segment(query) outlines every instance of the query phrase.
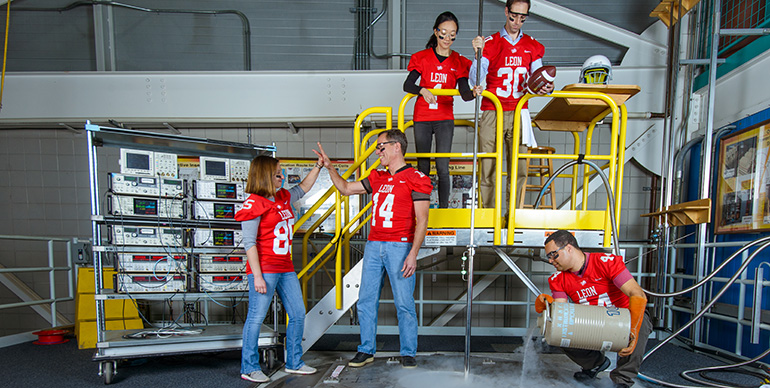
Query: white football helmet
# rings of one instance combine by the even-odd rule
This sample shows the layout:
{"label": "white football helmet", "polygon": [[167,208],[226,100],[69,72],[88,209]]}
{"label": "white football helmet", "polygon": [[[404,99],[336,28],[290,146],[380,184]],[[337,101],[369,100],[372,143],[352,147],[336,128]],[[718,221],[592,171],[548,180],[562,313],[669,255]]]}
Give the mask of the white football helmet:
{"label": "white football helmet", "polygon": [[580,74],[579,82],[589,84],[607,84],[612,78],[612,67],[611,63],[607,57],[603,55],[593,55],[586,60],[583,65]]}

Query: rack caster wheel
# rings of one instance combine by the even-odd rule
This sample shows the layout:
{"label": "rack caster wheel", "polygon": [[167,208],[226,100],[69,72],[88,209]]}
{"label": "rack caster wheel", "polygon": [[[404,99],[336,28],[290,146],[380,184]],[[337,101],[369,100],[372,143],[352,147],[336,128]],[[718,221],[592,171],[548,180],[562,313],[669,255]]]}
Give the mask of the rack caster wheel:
{"label": "rack caster wheel", "polygon": [[100,373],[104,379],[104,384],[107,385],[111,384],[116,373],[116,361],[105,361],[100,364]]}
{"label": "rack caster wheel", "polygon": [[276,350],[272,348],[266,351],[266,362],[269,370],[273,370],[277,365],[277,357]]}

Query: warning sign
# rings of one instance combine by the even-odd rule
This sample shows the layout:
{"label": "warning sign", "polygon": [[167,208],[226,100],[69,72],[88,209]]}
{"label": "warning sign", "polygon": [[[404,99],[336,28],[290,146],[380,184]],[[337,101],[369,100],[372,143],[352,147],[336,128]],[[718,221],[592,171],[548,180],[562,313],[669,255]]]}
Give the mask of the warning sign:
{"label": "warning sign", "polygon": [[457,245],[457,230],[428,230],[425,237],[424,244],[428,246],[452,246]]}

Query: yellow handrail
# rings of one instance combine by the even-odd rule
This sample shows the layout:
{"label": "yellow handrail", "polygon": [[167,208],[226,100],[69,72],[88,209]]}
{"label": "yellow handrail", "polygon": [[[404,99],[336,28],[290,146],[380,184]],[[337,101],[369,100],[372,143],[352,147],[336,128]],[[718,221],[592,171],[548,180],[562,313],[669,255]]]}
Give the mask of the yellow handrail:
{"label": "yellow handrail", "polygon": [[[308,261],[308,250],[309,238],[313,233],[328,217],[332,212],[335,208],[330,207],[325,213],[309,227],[303,237],[302,248],[302,268],[307,267]],[[302,294],[307,296],[307,281],[303,281],[301,287],[302,285]],[[307,302],[305,298],[305,304]]]}
{"label": "yellow handrail", "polygon": [[[498,245],[501,243],[502,215],[502,173],[503,141],[497,141],[495,152],[491,153],[477,153],[477,158],[495,158],[495,194],[493,244]],[[502,106],[498,98],[490,92],[485,90],[481,95],[492,101],[496,111],[496,139],[502,139],[503,129],[503,121]],[[472,158],[474,153],[409,153],[405,156],[414,157],[439,157],[462,158]],[[407,102],[418,95],[407,93],[402,99],[399,105],[398,114],[398,129],[404,131],[406,127],[404,112]],[[439,96],[455,96],[459,95],[458,89],[429,89],[432,94]]]}
{"label": "yellow handrail", "polygon": [[[371,209],[371,203],[367,203],[353,218],[349,217],[349,202],[345,200],[345,220],[342,219],[342,198],[333,186],[318,200],[294,226],[299,228],[328,199],[331,193],[335,192],[335,206],[326,211],[308,230],[303,239],[303,269],[297,274],[302,281],[303,295],[307,296],[307,282],[333,255],[326,255],[336,244],[335,261],[336,308],[342,308],[342,274],[348,272],[350,267],[349,246],[351,238],[359,232],[371,216],[363,217]],[[609,246],[611,234],[609,212],[615,212],[616,220],[620,219],[620,211],[627,108],[623,105],[619,106],[606,95],[594,92],[573,92],[557,91],[546,97],[599,99],[607,103],[608,109],[591,121],[586,138],[585,159],[606,161],[602,168],[609,168],[610,189],[616,194],[616,205],[614,209],[607,208],[604,218],[604,246]],[[361,171],[359,180],[367,176],[370,171],[378,166],[379,159],[367,167],[366,162],[376,148],[376,144],[366,145],[381,132],[392,128],[392,107],[376,107],[367,109],[358,116],[354,126],[354,162],[342,176],[346,180],[357,170]],[[493,210],[494,244],[501,245],[502,214],[503,141],[497,141],[495,152],[477,153],[478,158],[495,158],[495,206]],[[580,135],[573,131],[575,143],[573,155],[565,154],[519,154],[521,120],[514,120],[511,156],[513,171],[517,171],[519,159],[537,158],[554,159],[573,159],[580,151]],[[310,236],[331,213],[335,213],[335,232],[330,242],[308,264],[307,249]],[[591,155],[591,143],[594,127],[609,112],[612,116],[610,154],[606,155]],[[386,128],[373,130],[362,136],[361,125],[367,116],[381,113],[386,115]],[[485,90],[482,95],[492,101],[496,110],[496,137],[502,140],[503,128],[502,107],[497,97]],[[401,132],[413,125],[413,121],[405,122],[405,107],[408,101],[417,95],[407,93],[399,104],[397,124]],[[465,158],[473,157],[473,153],[408,153],[406,157],[432,157]],[[572,178],[571,197],[571,210],[576,211],[578,167],[574,166],[571,174],[566,174],[561,177]],[[509,201],[509,227],[515,227],[516,199],[514,195]],[[452,89],[431,89],[433,95],[459,96],[459,91]],[[520,117],[523,104],[536,95],[526,94],[520,101],[514,113],[515,117]],[[586,212],[586,183],[588,172],[584,171],[584,196],[582,208]],[[473,122],[466,120],[455,120],[456,125],[475,126]],[[511,192],[516,193],[517,179],[510,179]],[[513,233],[508,233],[506,244],[513,245]],[[346,252],[343,273],[343,248]],[[357,222],[357,226],[351,230],[352,225]]]}
{"label": "yellow handrail", "polygon": [[[341,215],[340,196],[336,188],[332,186],[320,198],[295,224],[295,230],[305,223],[330,196],[335,192],[335,207],[331,208],[308,229],[303,240],[303,267],[297,274],[299,279],[303,282],[302,288],[306,303],[307,297],[307,279],[303,279],[310,269],[338,242],[344,241],[341,237],[362,213],[368,210],[369,206],[364,207],[360,213],[342,229]],[[335,232],[330,242],[316,255],[312,261],[308,262],[307,251],[307,245],[309,241],[309,237],[322,222],[330,215],[331,211],[335,211]],[[376,145],[372,145],[364,151],[359,151],[360,143],[355,140],[361,137],[358,135],[354,137],[354,163],[341,175],[343,179],[348,179],[366,160],[374,151]],[[385,130],[392,128],[392,107],[377,107],[368,109],[358,116],[355,129],[357,134],[360,133],[360,126],[366,116],[383,112],[387,117],[386,122],[388,123]],[[338,248],[337,253],[335,281],[337,291],[336,300],[337,309],[341,308],[342,276],[341,259]],[[369,168],[364,170],[359,179],[366,177],[372,169],[378,165],[379,160]]]}
{"label": "yellow handrail", "polygon": [[[608,161],[610,189],[616,197],[616,206],[614,210],[607,206],[604,217],[604,225],[603,230],[604,234],[603,245],[606,247],[610,246],[612,233],[610,212],[614,212],[619,220],[622,188],[618,183],[618,179],[622,180],[622,174],[622,161],[618,159],[624,154],[623,150],[625,146],[625,116],[620,116],[621,109],[607,94],[593,92],[555,91],[551,94],[543,97],[598,99],[603,101],[608,105],[608,109],[592,120],[586,143],[586,154],[583,159],[590,160],[603,160]],[[598,121],[602,119],[608,112],[612,113],[610,150],[609,155],[591,155],[591,138],[593,129]],[[517,171],[519,159],[537,158],[554,159],[574,159],[575,155],[559,154],[537,155],[519,154],[519,147],[521,132],[521,120],[514,120],[513,131],[512,167],[511,171]],[[523,106],[529,99],[542,96],[527,94],[520,99],[513,117],[520,117]],[[515,226],[515,214],[517,210],[515,206],[509,206],[509,217],[508,222],[509,228]],[[516,179],[509,179],[511,192],[516,192],[516,183]],[[508,233],[506,244],[512,245],[514,233]],[[576,191],[573,184],[573,194],[572,201],[574,206]],[[585,211],[587,204],[585,199],[581,207]],[[583,188],[585,194],[587,187],[585,182]],[[577,172],[573,168],[573,173]]]}
{"label": "yellow handrail", "polygon": [[[593,132],[598,122],[602,119],[609,113],[610,109],[607,109],[600,114],[595,117],[590,123],[587,133],[586,140],[586,149],[585,154],[590,155],[592,150]],[[584,164],[583,169],[583,173],[582,208],[583,210],[587,210],[587,205],[589,174],[589,166]]]}

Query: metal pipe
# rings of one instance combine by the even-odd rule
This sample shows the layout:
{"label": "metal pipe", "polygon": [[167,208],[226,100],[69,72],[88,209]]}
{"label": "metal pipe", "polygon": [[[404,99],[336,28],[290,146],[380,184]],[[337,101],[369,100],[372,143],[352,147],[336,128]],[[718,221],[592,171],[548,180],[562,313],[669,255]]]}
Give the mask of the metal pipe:
{"label": "metal pipe", "polygon": [[538,297],[542,292],[538,288],[524,272],[499,248],[495,247],[494,250],[495,252],[509,267],[519,278],[529,290],[533,294]]}
{"label": "metal pipe", "polygon": [[752,308],[751,331],[751,344],[759,344],[760,338],[761,312],[762,312],[762,296],[764,272],[762,266],[766,264],[770,267],[770,263],[764,262],[758,265],[755,271],[754,287],[754,291]]}
{"label": "metal pipe", "polygon": [[68,267],[25,267],[23,268],[0,268],[0,273],[7,273],[28,272],[52,271],[68,271],[72,269]]}
{"label": "metal pipe", "polygon": [[[91,212],[92,216],[100,216],[98,192],[99,194],[99,187],[97,175],[98,167],[95,146],[93,139],[95,131],[99,131],[99,126],[94,125],[87,121],[85,127],[87,139],[89,170],[91,205]],[[96,343],[104,341],[104,333],[106,329],[104,305],[104,301],[96,300],[95,318],[96,322]],[[95,295],[100,294],[103,286],[103,260],[94,256],[94,277]],[[101,237],[99,227],[95,221],[91,221],[93,242],[96,244],[101,242]],[[102,349],[97,348],[97,354],[103,354]],[[94,252],[95,255],[104,255],[104,252]]]}
{"label": "metal pipe", "polygon": [[743,28],[739,29],[724,29],[720,30],[720,35],[725,36],[753,36],[770,35],[770,28]]}
{"label": "metal pipe", "polygon": [[611,188],[612,187],[606,175],[598,165],[587,159],[583,159],[582,161],[574,160],[568,162],[558,168],[548,179],[539,193],[534,205],[535,210],[539,205],[539,203],[545,191],[554,179],[558,177],[564,170],[574,165],[584,163],[594,168],[595,170],[601,178],[605,186],[610,204],[610,206],[607,211],[610,213],[610,218],[612,226],[612,236],[614,249],[616,255],[620,256],[618,235],[617,230],[617,224],[615,218],[615,213],[613,210],[615,207],[615,198]]}
{"label": "metal pipe", "polygon": [[770,242],[770,235],[753,241],[747,244],[734,253],[723,262],[719,266],[712,270],[710,274],[686,289],[680,291],[669,293],[657,293],[646,290],[644,291],[649,295],[659,297],[671,297],[681,295],[697,289],[711,279],[736,257],[747,249],[753,246],[761,243]]}
{"label": "metal pipe", "polygon": [[[54,327],[58,326],[56,315],[56,301],[55,278],[55,271],[50,269],[48,273],[49,281],[49,298],[53,301],[50,308],[51,310],[51,322]],[[54,252],[53,241],[49,240],[47,243],[48,249],[48,259],[49,267],[53,269],[54,263]]]}
{"label": "metal pipe", "polygon": [[[471,208],[470,231],[468,250],[468,281],[467,292],[465,342],[464,357],[464,376],[466,380],[470,377],[470,343],[472,331],[472,310],[473,288],[475,245],[474,237],[475,229],[475,215],[477,208],[477,172],[478,150],[479,127],[480,117],[481,95],[477,95],[475,101],[474,117],[475,123],[475,128],[473,150],[472,177]],[[480,85],[481,77],[481,69],[482,49],[475,52],[476,64],[475,85]],[[478,25],[478,32],[477,36],[482,36],[483,14],[483,0],[479,0]]]}
{"label": "metal pipe", "polygon": [[[669,337],[659,343],[655,347],[645,354],[643,361],[647,359],[650,355],[672,340],[699,320],[703,315],[707,313],[710,309],[729,288],[732,284],[741,274],[755,257],[767,247],[770,246],[770,242],[766,242],[750,255],[748,259],[744,262],[735,274],[731,277],[731,281],[724,285],[717,293],[693,318],[693,319],[675,332]],[[739,251],[739,253],[748,248],[749,244]]]}
{"label": "metal pipe", "polygon": [[[706,125],[704,150],[711,150],[712,146],[714,127],[714,117],[716,90],[717,64],[719,45],[721,14],[721,0],[714,0],[714,4],[712,24],[711,56],[710,54],[711,63],[709,67],[709,85],[707,111],[707,121]],[[710,192],[712,169],[712,156],[707,152],[702,152],[702,158],[700,198],[703,199],[710,198]],[[698,235],[697,239],[698,245],[696,255],[697,270],[696,274],[700,276],[705,272],[703,267],[706,255],[705,248],[705,244],[707,240],[708,223],[703,223],[698,225]],[[693,300],[694,306],[699,307],[703,302],[703,291],[699,290],[695,294]],[[701,333],[700,323],[696,322],[693,333],[693,338],[697,339]]]}
{"label": "metal pipe", "polygon": [[[44,304],[53,304],[57,299],[42,299],[40,300],[31,301],[25,302],[21,302],[6,304],[0,304],[0,310],[5,309],[13,308],[30,306]],[[62,299],[63,302],[69,299]]]}
{"label": "metal pipe", "polygon": [[700,368],[691,370],[687,370],[680,373],[682,377],[690,381],[715,387],[726,388],[733,388],[733,386],[722,385],[694,378],[688,375],[691,373],[710,371],[716,371],[735,368],[751,364],[758,361],[769,354],[770,354],[770,348],[769,348],[756,357],[752,359],[741,362],[735,364],[716,366]]}
{"label": "metal pipe", "polygon": [[674,203],[678,203],[681,196],[681,185],[683,170],[684,158],[688,151],[694,147],[697,144],[703,140],[703,136],[700,136],[689,141],[681,148],[675,153],[674,164],[674,168],[673,170],[675,175],[673,185],[674,183],[673,194],[674,198],[673,199]]}
{"label": "metal pipe", "polygon": [[18,7],[13,9],[16,11],[60,12],[68,11],[80,6],[91,5],[104,5],[115,6],[137,11],[153,13],[201,14],[211,15],[226,14],[233,14],[237,16],[241,19],[243,25],[244,45],[244,66],[246,70],[252,70],[251,65],[251,53],[250,24],[246,15],[239,11],[235,10],[201,10],[179,9],[155,9],[117,2],[98,0],[93,0],[76,1],[64,7],[58,8],[31,8]]}

